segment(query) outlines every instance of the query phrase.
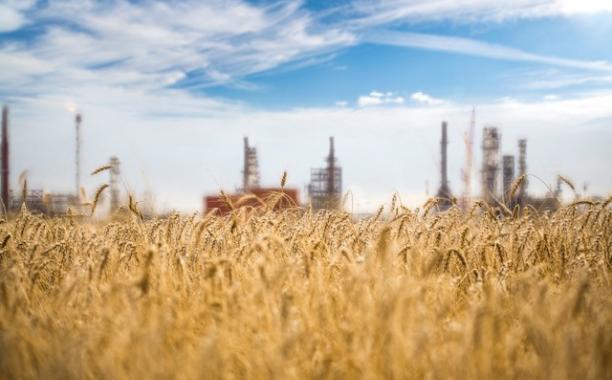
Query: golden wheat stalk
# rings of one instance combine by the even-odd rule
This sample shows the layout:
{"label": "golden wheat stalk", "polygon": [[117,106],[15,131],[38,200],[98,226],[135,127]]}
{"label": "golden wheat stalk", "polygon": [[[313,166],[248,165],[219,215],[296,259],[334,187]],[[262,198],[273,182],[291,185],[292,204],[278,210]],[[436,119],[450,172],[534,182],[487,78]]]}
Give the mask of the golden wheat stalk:
{"label": "golden wheat stalk", "polygon": [[561,175],[558,176],[558,177],[560,181],[561,181],[567,185],[574,193],[576,192],[574,183],[569,179],[568,178]]}
{"label": "golden wheat stalk", "polygon": [[95,175],[104,171],[112,169],[113,166],[111,165],[104,165],[95,169],[90,175]]}
{"label": "golden wheat stalk", "polygon": [[95,211],[101,196],[104,190],[110,186],[107,184],[102,184],[97,190],[94,196],[94,198],[91,207],[91,215],[93,215]]}

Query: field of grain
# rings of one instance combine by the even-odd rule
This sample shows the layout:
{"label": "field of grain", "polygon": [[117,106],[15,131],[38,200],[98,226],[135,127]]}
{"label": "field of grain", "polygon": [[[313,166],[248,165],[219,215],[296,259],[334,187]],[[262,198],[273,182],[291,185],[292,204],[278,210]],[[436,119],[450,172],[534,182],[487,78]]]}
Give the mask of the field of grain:
{"label": "field of grain", "polygon": [[520,215],[497,216],[483,204],[464,214],[456,209],[437,214],[433,202],[416,211],[393,202],[382,215],[354,222],[348,213],[239,208],[228,216],[177,216],[143,221],[135,210],[119,221],[100,223],[77,221],[69,217],[48,219],[24,211],[0,224],[0,378],[89,379],[214,379],[382,378],[393,379],[612,379],[612,210],[608,202],[573,204],[547,216],[528,209]]}

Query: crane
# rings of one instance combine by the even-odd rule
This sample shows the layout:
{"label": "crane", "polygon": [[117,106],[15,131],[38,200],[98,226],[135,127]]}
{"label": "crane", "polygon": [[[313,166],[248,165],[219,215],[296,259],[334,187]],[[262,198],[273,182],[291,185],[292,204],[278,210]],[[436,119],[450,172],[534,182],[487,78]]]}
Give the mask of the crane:
{"label": "crane", "polygon": [[473,107],[471,117],[469,129],[464,134],[464,140],[466,152],[465,161],[464,166],[462,170],[463,192],[461,199],[461,207],[464,211],[469,207],[471,194],[471,175],[473,171],[473,147],[475,127],[476,122],[475,119],[475,107]]}

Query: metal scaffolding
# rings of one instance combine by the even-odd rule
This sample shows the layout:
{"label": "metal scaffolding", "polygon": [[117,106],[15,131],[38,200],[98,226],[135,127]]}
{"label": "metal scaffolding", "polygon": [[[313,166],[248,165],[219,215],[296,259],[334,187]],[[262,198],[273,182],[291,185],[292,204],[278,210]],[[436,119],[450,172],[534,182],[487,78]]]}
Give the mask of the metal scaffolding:
{"label": "metal scaffolding", "polygon": [[256,147],[249,147],[248,137],[244,137],[244,151],[243,176],[243,184],[242,191],[246,193],[251,189],[260,187],[260,179],[257,155]]}
{"label": "metal scaffolding", "polygon": [[483,151],[481,176],[482,182],[482,199],[489,204],[494,204],[498,197],[499,151],[501,138],[497,128],[495,127],[485,127],[483,130],[482,153]]}
{"label": "metal scaffolding", "polygon": [[337,165],[337,159],[335,155],[334,138],[330,136],[330,146],[329,153],[326,159],[327,165],[325,168],[321,168],[311,169],[311,179],[308,190],[313,209],[338,209],[340,206],[340,200],[342,192],[342,168]]}

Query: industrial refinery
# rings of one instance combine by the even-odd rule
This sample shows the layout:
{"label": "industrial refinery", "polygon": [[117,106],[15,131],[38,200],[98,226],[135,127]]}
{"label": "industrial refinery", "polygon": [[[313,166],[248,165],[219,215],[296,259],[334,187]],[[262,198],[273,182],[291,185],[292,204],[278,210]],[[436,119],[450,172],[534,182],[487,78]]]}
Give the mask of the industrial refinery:
{"label": "industrial refinery", "polygon": [[[268,197],[280,193],[285,196],[276,203],[276,207],[280,208],[293,207],[299,205],[297,189],[274,187],[261,187],[260,183],[259,166],[256,148],[249,145],[249,141],[246,136],[243,141],[244,156],[242,176],[242,187],[234,193],[209,195],[204,198],[204,212],[206,213],[218,211],[221,214],[227,214],[235,207],[255,207],[262,204]],[[251,195],[255,197],[247,197]]]}
{"label": "industrial refinery", "polygon": [[[66,193],[46,192],[41,189],[29,189],[27,185],[27,178],[23,175],[15,191],[11,187],[10,181],[9,126],[9,108],[5,105],[2,110],[1,173],[1,195],[2,207],[5,212],[18,211],[24,204],[30,212],[45,214],[51,216],[64,215],[70,212],[75,216],[83,216],[83,208],[88,202],[81,184],[81,126],[83,119],[80,113],[75,113],[75,187],[73,193]],[[112,156],[107,167],[110,174],[108,184],[110,188],[110,213],[118,211],[120,200],[120,192],[118,186],[118,182],[120,175],[119,158]]]}
{"label": "industrial refinery", "polygon": [[[480,200],[494,207],[502,205],[507,208],[531,206],[537,210],[554,210],[559,207],[560,188],[560,178],[555,191],[544,197],[531,197],[528,192],[529,178],[527,170],[527,138],[517,140],[515,152],[501,152],[502,133],[496,126],[487,125],[482,130],[482,160],[480,170],[480,196],[473,196],[471,186],[472,181],[474,148],[475,112],[473,108],[470,124],[464,136],[465,160],[461,173],[461,189],[452,190],[448,175],[448,122],[441,122],[439,184],[435,195],[438,200],[437,207],[441,212],[455,205],[465,210],[476,201]],[[217,212],[224,215],[237,207],[255,207],[266,202],[269,197],[282,194],[275,204],[277,208],[304,206],[317,210],[326,209],[340,209],[343,190],[343,174],[336,151],[334,137],[329,137],[329,148],[324,167],[311,168],[309,184],[304,188],[308,199],[301,203],[298,189],[282,186],[261,185],[258,149],[249,143],[248,137],[243,138],[243,163],[241,186],[234,191],[206,195],[203,200],[203,213]],[[28,189],[26,180],[11,189],[10,168],[9,109],[5,106],[2,111],[2,138],[1,197],[3,208],[8,211],[17,210],[24,204],[30,211],[51,215],[62,215],[71,210],[77,215],[83,215],[83,206],[89,204],[81,185],[81,132],[83,117],[79,112],[74,116],[75,136],[75,185],[73,193],[62,193],[46,192],[40,189]],[[108,211],[112,214],[121,208],[121,196],[119,188],[120,160],[113,155],[104,169],[108,171],[108,184],[110,195]],[[455,191],[461,195],[455,196]]]}
{"label": "industrial refinery", "polygon": [[482,136],[482,164],[480,172],[481,186],[481,193],[479,198],[471,197],[471,189],[473,153],[473,132],[475,125],[475,110],[473,110],[470,128],[465,136],[465,164],[462,170],[463,190],[461,198],[457,200],[451,192],[447,174],[447,147],[448,143],[447,122],[442,122],[440,146],[440,184],[436,196],[439,200],[438,204],[439,210],[447,210],[456,199],[463,210],[465,210],[478,199],[494,207],[502,205],[508,208],[530,206],[539,211],[553,211],[559,207],[560,187],[561,176],[559,178],[555,192],[544,197],[532,197],[527,193],[529,178],[527,170],[527,139],[522,138],[517,141],[518,161],[517,166],[514,154],[501,154],[501,134],[498,128],[494,126],[484,126]]}

